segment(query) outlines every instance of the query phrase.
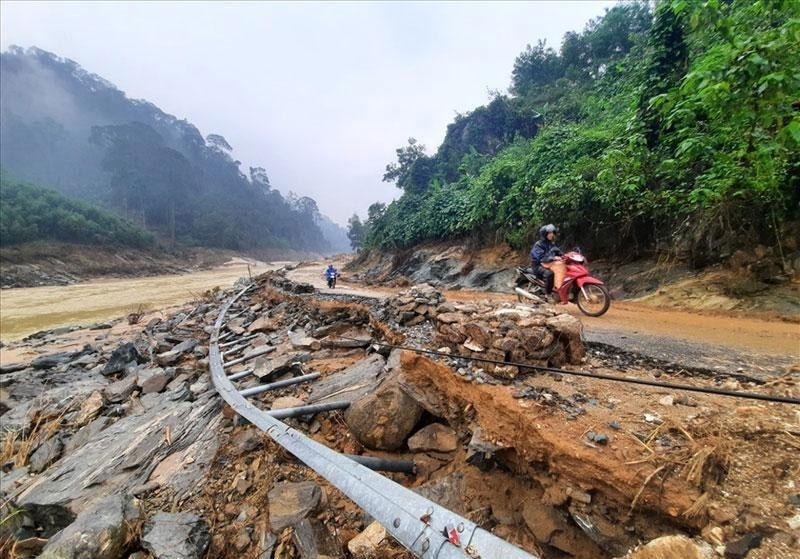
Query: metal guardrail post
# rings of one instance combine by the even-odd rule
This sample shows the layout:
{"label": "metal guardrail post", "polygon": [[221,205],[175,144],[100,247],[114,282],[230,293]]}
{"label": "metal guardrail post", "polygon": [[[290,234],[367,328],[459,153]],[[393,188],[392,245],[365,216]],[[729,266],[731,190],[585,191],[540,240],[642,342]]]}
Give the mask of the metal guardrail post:
{"label": "metal guardrail post", "polygon": [[[318,372],[314,372],[309,374],[267,384],[244,389],[239,392],[243,397],[248,397],[272,390],[306,382],[319,378],[322,375]],[[230,376],[228,380],[232,380]]]}

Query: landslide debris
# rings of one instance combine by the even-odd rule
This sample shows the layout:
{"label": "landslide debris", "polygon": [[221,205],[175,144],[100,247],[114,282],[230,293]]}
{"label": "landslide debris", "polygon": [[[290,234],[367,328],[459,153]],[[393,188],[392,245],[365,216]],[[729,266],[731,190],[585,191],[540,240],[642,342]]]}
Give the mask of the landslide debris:
{"label": "landslide debris", "polygon": [[[487,301],[449,302],[431,286],[418,286],[385,301],[315,295],[279,274],[268,274],[231,310],[222,342],[226,360],[260,355],[228,369],[228,373],[254,369],[237,384],[242,388],[316,371],[323,376],[316,381],[258,395],[251,400],[261,409],[345,399],[352,402],[349,410],[285,420],[319,442],[344,453],[415,461],[416,475],[385,474],[516,544],[545,558],[652,557],[654,553],[748,553],[747,557],[790,557],[797,552],[797,417],[789,406],[765,403],[745,404],[710,395],[693,395],[538,372],[528,368],[492,368],[468,358],[488,355],[538,364],[579,366],[613,374],[616,360],[585,351],[578,322],[547,306],[527,307]],[[173,315],[147,321],[123,338],[95,331],[92,346],[44,370],[27,366],[0,376],[3,410],[2,495],[27,521],[0,532],[0,546],[25,558],[68,538],[56,534],[103,529],[103,523],[82,524],[96,505],[111,496],[137,499],[141,513],[116,556],[146,552],[159,557],[161,546],[178,546],[191,556],[226,557],[411,557],[336,489],[220,403],[207,372],[208,334],[228,293],[217,292]],[[673,376],[650,363],[630,360],[624,373],[647,378]],[[44,334],[26,342],[44,355],[56,353],[64,334]],[[383,346],[379,342],[449,350],[449,355],[435,359]],[[64,448],[36,473],[29,462],[40,448],[58,447],[59,440]],[[759,390],[797,395],[797,377],[789,375]],[[116,350],[116,372],[103,375]],[[73,344],[90,332],[69,332]],[[716,380],[707,376],[695,381],[712,385]]]}

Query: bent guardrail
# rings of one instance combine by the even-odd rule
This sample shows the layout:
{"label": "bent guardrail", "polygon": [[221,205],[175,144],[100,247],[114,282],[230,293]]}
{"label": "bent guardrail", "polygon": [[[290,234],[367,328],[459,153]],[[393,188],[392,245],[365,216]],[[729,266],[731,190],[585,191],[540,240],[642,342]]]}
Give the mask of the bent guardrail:
{"label": "bent guardrail", "polygon": [[223,306],[213,328],[209,349],[209,366],[215,388],[232,409],[272,437],[279,444],[327,480],[380,523],[402,545],[422,559],[539,559],[534,555],[530,554],[481,528],[473,522],[433,502],[373,471],[353,460],[311,439],[255,406],[239,392],[226,375],[219,345],[221,329],[229,308],[254,285],[250,285],[236,294]]}

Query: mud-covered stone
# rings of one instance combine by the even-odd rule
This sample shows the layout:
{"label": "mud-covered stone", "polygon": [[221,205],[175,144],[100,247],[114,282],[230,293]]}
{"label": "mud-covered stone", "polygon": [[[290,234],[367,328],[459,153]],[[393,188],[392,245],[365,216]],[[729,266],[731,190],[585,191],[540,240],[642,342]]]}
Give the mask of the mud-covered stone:
{"label": "mud-covered stone", "polygon": [[270,332],[274,331],[278,329],[278,325],[272,319],[267,316],[261,316],[255,320],[248,326],[247,331],[251,333],[258,332]]}
{"label": "mud-covered stone", "polygon": [[579,364],[585,355],[585,350],[582,338],[582,324],[578,319],[570,315],[565,314],[561,314],[550,318],[546,321],[547,326],[553,330],[557,339],[564,345],[569,362],[573,364]]}
{"label": "mud-covered stone", "polygon": [[141,515],[139,503],[129,496],[117,494],[103,498],[79,514],[72,523],[48,541],[40,557],[44,559],[81,559],[90,557],[94,559],[118,559],[136,530],[136,525]]}
{"label": "mud-covered stone", "polygon": [[322,498],[322,489],[313,481],[296,482],[285,482],[277,483],[273,489],[268,493],[270,523],[273,533],[280,533],[284,528],[298,524],[320,505]]}
{"label": "mud-covered stone", "polygon": [[102,391],[94,391],[82,404],[75,422],[79,425],[85,425],[94,420],[99,414],[106,404]]}
{"label": "mud-covered stone", "polygon": [[625,559],[711,559],[717,556],[710,546],[696,543],[687,537],[682,535],[669,535],[657,538],[645,545],[631,552],[625,556]]}
{"label": "mud-covered stone", "polygon": [[447,426],[435,423],[421,429],[408,439],[408,448],[413,452],[423,452],[427,451],[442,452],[450,452],[455,451],[458,447],[458,439],[454,430]]}
{"label": "mud-covered stone", "polygon": [[417,402],[405,393],[398,384],[393,383],[386,386],[382,386],[375,391],[352,403],[345,413],[345,419],[349,427],[360,443],[369,448],[383,450],[396,450],[403,445],[422,415],[422,409]]}

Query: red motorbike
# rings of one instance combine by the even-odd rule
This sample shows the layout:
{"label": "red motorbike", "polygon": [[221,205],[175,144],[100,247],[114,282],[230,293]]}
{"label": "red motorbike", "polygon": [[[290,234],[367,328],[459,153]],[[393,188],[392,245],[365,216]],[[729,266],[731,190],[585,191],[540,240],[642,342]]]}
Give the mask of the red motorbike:
{"label": "red motorbike", "polygon": [[[566,266],[566,274],[561,287],[554,291],[560,299],[561,304],[576,303],[579,309],[588,316],[597,317],[602,315],[609,309],[611,300],[610,294],[602,281],[589,275],[589,271],[586,265],[586,259],[577,249],[562,255]],[[523,302],[527,299],[545,299],[545,284],[543,280],[536,276],[531,268],[516,268],[518,275],[515,288],[519,301]]]}

